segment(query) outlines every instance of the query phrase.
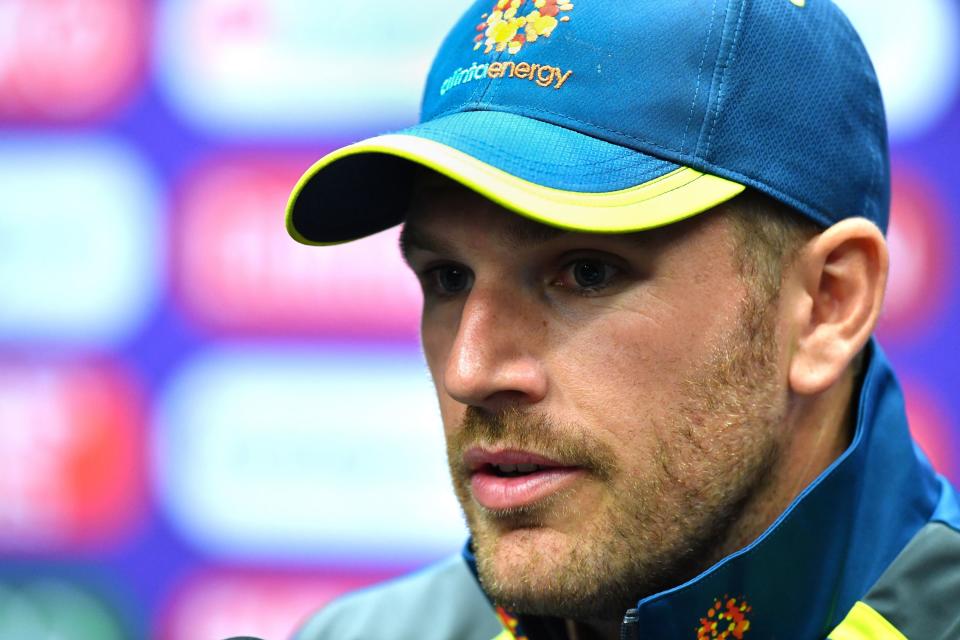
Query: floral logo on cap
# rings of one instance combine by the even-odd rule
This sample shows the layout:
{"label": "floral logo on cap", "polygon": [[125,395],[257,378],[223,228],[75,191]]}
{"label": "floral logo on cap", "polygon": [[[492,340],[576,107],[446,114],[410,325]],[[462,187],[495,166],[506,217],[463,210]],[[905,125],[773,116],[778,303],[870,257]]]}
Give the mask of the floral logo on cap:
{"label": "floral logo on cap", "polygon": [[750,622],[746,616],[752,611],[752,607],[742,598],[738,599],[725,596],[723,600],[717,599],[707,613],[706,617],[700,618],[700,625],[697,629],[697,640],[743,640],[745,634],[750,628]]}
{"label": "floral logo on cap", "polygon": [[497,0],[490,13],[482,14],[483,21],[477,25],[478,34],[475,39],[475,51],[484,46],[484,53],[499,52],[517,53],[528,43],[534,42],[541,37],[549,37],[561,22],[569,22],[569,16],[558,16],[562,12],[571,11],[575,6],[568,0],[535,0],[531,11],[522,14],[520,10],[525,5],[527,0]]}

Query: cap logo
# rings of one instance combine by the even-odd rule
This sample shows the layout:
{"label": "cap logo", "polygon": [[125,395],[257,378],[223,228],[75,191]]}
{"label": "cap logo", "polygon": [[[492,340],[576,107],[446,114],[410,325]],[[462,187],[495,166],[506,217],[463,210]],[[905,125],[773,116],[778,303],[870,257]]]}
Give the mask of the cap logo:
{"label": "cap logo", "polygon": [[485,78],[496,79],[509,78],[529,81],[543,88],[552,87],[560,90],[573,73],[572,69],[565,71],[556,66],[525,62],[503,61],[504,62],[480,63],[475,62],[469,67],[456,69],[453,74],[443,81],[440,88],[440,96],[444,95],[450,90],[461,85]]}
{"label": "cap logo", "polygon": [[[475,38],[475,51],[483,47],[486,54],[506,51],[510,54],[516,54],[528,43],[536,42],[540,37],[549,37],[561,22],[569,21],[569,16],[557,16],[562,12],[573,11],[574,5],[568,0],[535,0],[529,3],[525,0],[497,0],[490,13],[482,14],[482,21],[477,26],[478,34]],[[532,5],[531,10],[521,14],[524,5]]]}

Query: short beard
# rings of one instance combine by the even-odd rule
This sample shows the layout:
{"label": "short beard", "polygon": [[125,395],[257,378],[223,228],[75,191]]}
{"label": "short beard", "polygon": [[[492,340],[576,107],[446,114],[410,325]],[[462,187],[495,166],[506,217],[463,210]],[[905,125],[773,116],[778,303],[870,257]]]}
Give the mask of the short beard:
{"label": "short beard", "polygon": [[[587,426],[556,424],[543,415],[513,410],[494,415],[472,406],[447,444],[453,484],[471,530],[481,585],[494,602],[517,614],[549,616],[584,621],[602,621],[617,618],[642,598],[692,578],[741,544],[744,533],[737,526],[747,515],[744,505],[767,485],[780,450],[778,432],[785,413],[785,400],[777,383],[776,340],[771,301],[749,299],[742,304],[738,325],[716,344],[697,377],[684,383],[686,400],[669,420],[644,426],[653,439],[654,463],[645,477],[628,477],[618,468],[616,452],[593,436]],[[460,463],[463,451],[476,444],[537,451],[560,462],[585,468],[593,479],[606,485],[607,507],[585,522],[576,538],[567,535],[561,548],[542,548],[534,535],[545,514],[563,518],[567,494],[560,493],[532,507],[492,514],[471,499],[468,475]],[[498,549],[504,532],[509,532],[524,548],[524,557],[512,561],[509,572],[497,567]],[[516,537],[530,535],[529,544]]]}

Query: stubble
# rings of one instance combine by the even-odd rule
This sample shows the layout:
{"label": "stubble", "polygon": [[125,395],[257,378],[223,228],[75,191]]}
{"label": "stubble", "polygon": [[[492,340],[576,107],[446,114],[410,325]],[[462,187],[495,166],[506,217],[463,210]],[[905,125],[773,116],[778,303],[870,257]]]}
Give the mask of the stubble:
{"label": "stubble", "polygon": [[[619,616],[643,597],[690,579],[732,550],[729,546],[746,535],[737,527],[745,518],[744,507],[769,481],[780,449],[779,427],[786,409],[776,377],[776,338],[769,301],[747,300],[742,304],[738,324],[714,344],[697,375],[682,383],[685,399],[667,419],[655,420],[637,415],[637,433],[647,442],[609,444],[600,440],[587,425],[557,423],[545,415],[515,409],[494,414],[470,406],[446,445],[454,487],[470,528],[480,578],[485,591],[497,603],[519,614],[552,616],[587,621]],[[569,492],[560,492],[530,507],[491,514],[471,498],[468,474],[461,463],[463,452],[472,445],[530,450],[587,471],[587,482],[598,483],[604,498],[586,515],[570,507]],[[650,451],[651,464],[632,473],[621,461],[631,458],[631,446]],[[547,522],[574,522],[576,533],[549,535],[550,545],[543,544]],[[503,541],[510,535],[509,552]]]}

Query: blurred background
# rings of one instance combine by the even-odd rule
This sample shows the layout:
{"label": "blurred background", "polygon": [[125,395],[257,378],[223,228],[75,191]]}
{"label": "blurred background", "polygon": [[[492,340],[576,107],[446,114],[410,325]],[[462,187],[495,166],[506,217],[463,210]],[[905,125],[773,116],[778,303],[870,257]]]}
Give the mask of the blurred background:
{"label": "blurred background", "polygon": [[[286,237],[281,218],[289,189],[311,162],[339,145],[415,122],[426,67],[446,30],[469,3],[463,1],[202,0],[0,0],[0,640],[112,639],[215,640],[240,633],[282,640],[311,611],[345,590],[411,570],[459,549],[466,535],[446,475],[440,423],[417,339],[418,287],[400,264],[394,230],[353,245],[320,251],[298,246]],[[941,472],[960,481],[960,265],[955,248],[960,240],[960,12],[955,0],[841,0],[874,57],[886,96],[893,152],[892,279],[879,336],[902,376],[913,430]]]}

